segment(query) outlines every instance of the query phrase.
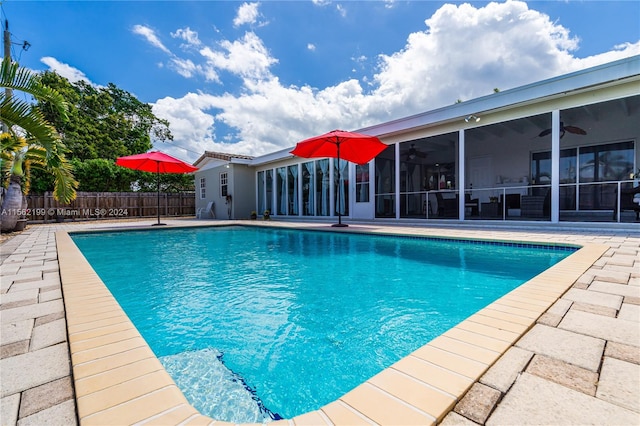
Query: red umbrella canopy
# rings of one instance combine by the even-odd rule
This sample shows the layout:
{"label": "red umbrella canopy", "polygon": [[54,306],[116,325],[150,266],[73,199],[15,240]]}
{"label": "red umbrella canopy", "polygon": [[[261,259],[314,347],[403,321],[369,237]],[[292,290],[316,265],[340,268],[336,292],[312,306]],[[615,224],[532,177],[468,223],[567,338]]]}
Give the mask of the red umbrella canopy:
{"label": "red umbrella canopy", "polygon": [[310,158],[327,157],[343,159],[361,165],[366,164],[387,148],[387,145],[380,141],[377,137],[358,133],[339,130],[333,130],[333,131],[298,142],[295,148],[290,152],[295,155],[306,158]]}
{"label": "red umbrella canopy", "polygon": [[159,173],[188,173],[198,170],[198,168],[162,152],[158,151],[150,151],[152,152],[116,158],[116,164],[120,166],[136,170]]}

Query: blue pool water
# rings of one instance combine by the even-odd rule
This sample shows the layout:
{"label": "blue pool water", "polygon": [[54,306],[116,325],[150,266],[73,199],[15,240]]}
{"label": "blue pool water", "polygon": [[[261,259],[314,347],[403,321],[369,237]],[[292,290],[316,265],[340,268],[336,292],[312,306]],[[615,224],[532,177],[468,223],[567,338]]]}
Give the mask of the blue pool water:
{"label": "blue pool water", "polygon": [[72,235],[75,242],[190,401],[202,414],[232,422],[261,422],[282,417],[288,418],[316,409],[332,401],[568,255],[570,251],[452,241],[246,227],[223,227]]}

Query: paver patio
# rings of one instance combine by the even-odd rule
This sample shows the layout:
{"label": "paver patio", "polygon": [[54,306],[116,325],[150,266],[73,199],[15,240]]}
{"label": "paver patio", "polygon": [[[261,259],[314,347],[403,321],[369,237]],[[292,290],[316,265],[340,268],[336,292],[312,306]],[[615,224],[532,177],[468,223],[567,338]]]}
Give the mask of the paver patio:
{"label": "paver patio", "polygon": [[[465,396],[451,404],[453,410],[443,419],[442,424],[640,424],[640,249],[640,229],[578,232],[547,228],[520,230],[505,228],[457,227],[405,227],[366,224],[360,227],[381,232],[408,232],[417,234],[533,241],[606,244],[609,248],[575,282],[572,288],[550,308],[537,313],[520,309],[521,302],[549,299],[545,291],[522,293],[495,307],[490,316],[477,315],[472,330],[460,328],[438,338],[427,351],[447,352],[451,348],[473,351],[475,359],[491,359],[492,352],[507,349],[499,338],[485,336],[477,346],[467,343],[474,340],[473,334],[499,317],[503,319],[505,335],[519,331],[531,314],[538,322],[481,376],[473,387],[461,382],[459,386],[469,389]],[[1,355],[0,364],[1,398],[0,421],[2,425],[71,425],[79,423],[73,382],[66,322],[54,231],[107,228],[115,224],[91,222],[67,224],[33,225],[1,245],[0,282]],[[405,384],[397,390],[399,408],[408,406],[407,400],[420,404],[428,394],[430,403],[441,397],[443,406],[449,406],[449,397],[420,381],[406,380],[401,371],[414,369],[417,359],[406,358],[368,383],[369,404],[381,395],[379,387],[398,380]],[[316,412],[283,422],[291,424],[330,424],[330,417],[348,419],[342,423],[397,424],[388,412],[380,411],[374,419],[355,415],[349,404],[362,404],[361,394],[348,396]],[[157,424],[179,424],[178,411],[148,421]],[[170,226],[203,224],[194,220],[167,220]],[[457,354],[461,364],[474,371],[477,362]],[[315,224],[274,222],[274,226],[319,226]],[[413,419],[419,424],[429,423],[428,417],[416,412]],[[438,368],[430,367],[428,376],[437,381]],[[457,387],[454,382],[444,380],[442,386]]]}

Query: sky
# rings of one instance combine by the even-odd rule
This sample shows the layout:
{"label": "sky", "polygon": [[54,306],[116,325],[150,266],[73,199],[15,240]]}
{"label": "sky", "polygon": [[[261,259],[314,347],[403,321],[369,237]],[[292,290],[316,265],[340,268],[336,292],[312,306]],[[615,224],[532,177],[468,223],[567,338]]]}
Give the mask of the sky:
{"label": "sky", "polygon": [[1,4],[3,24],[8,19],[14,60],[35,71],[53,70],[73,82],[83,80],[98,87],[112,83],[152,106],[155,116],[169,120],[174,141],[153,143],[155,148],[187,161],[194,162],[205,150],[256,156],[294,147],[297,141],[335,129],[354,130],[490,94],[496,89],[505,90],[634,55],[640,54],[640,0],[597,0],[473,2],[411,1],[222,1],[30,1],[4,0]]}

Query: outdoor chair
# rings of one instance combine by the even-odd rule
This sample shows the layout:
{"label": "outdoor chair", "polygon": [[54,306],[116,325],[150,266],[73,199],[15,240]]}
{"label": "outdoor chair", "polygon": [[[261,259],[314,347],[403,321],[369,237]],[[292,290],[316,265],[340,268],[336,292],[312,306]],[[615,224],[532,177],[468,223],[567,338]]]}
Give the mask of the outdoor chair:
{"label": "outdoor chair", "polygon": [[444,198],[440,192],[435,192],[438,208],[438,216],[445,218],[453,218],[458,217],[458,197],[452,198]]}
{"label": "outdoor chair", "polygon": [[[633,188],[625,190],[621,190],[620,203],[620,211],[635,211],[636,217],[636,221],[640,220],[640,204],[634,202],[634,197],[636,194],[640,194],[640,186],[638,186]],[[613,218],[615,220],[617,220],[617,201],[614,205]],[[617,187],[615,192],[617,200]]]}
{"label": "outdoor chair", "polygon": [[479,214],[479,199],[477,198],[473,199],[471,198],[471,194],[465,194],[465,209],[470,209],[470,216],[478,216]]}
{"label": "outdoor chair", "polygon": [[545,195],[523,195],[520,202],[521,210],[521,217],[540,218],[550,218],[550,193],[552,192],[548,189]]}
{"label": "outdoor chair", "polygon": [[[499,204],[499,211],[502,213],[504,204],[506,208],[506,216],[514,215],[515,216],[520,215],[521,207],[521,198],[520,194],[506,194],[503,201],[503,195],[501,193]],[[544,198],[543,200],[543,209],[544,207]],[[503,202],[506,200],[506,203]]]}
{"label": "outdoor chair", "polygon": [[196,217],[199,219],[207,218],[214,219],[216,218],[215,213],[215,203],[213,202],[209,202],[206,208],[199,208],[196,213]]}

